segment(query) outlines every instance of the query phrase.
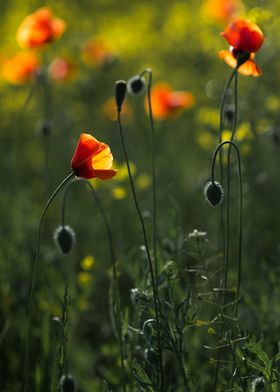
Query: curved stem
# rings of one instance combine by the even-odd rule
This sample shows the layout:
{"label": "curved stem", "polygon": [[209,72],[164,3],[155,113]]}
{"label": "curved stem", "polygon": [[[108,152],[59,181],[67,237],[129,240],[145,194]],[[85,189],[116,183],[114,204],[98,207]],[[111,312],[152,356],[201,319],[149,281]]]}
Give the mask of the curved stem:
{"label": "curved stem", "polygon": [[151,95],[152,77],[152,70],[149,68],[145,68],[140,75],[148,74],[148,84],[147,91],[148,105],[150,122],[151,132],[151,150],[152,160],[151,164],[152,168],[152,184],[153,194],[152,199],[153,197],[153,251],[154,257],[155,277],[157,280],[158,272],[157,246],[157,205],[156,172],[156,165],[155,142],[155,128],[152,107]]}
{"label": "curved stem", "polygon": [[24,376],[25,376],[24,387],[24,392],[28,392],[29,378],[29,368],[30,346],[31,330],[33,314],[34,301],[34,297],[37,280],[38,268],[39,264],[40,246],[41,234],[43,221],[46,213],[51,203],[59,191],[67,181],[76,174],[72,172],[63,180],[50,197],[45,206],[41,215],[40,222],[39,222],[37,239],[36,254],[35,262],[32,279],[30,295],[29,304],[29,318],[27,334],[25,353],[25,368],[24,366],[25,371]]}
{"label": "curved stem", "polygon": [[130,167],[128,156],[124,139],[121,120],[121,114],[118,109],[118,120],[119,130],[123,152],[125,157],[127,169],[129,177],[132,192],[133,196],[134,202],[137,212],[141,226],[146,250],[147,254],[150,272],[152,284],[153,298],[156,319],[157,329],[157,334],[159,357],[160,367],[161,387],[161,391],[164,392],[164,376],[163,372],[162,351],[161,345],[160,324],[159,320],[158,299],[158,295],[157,288],[155,280],[153,266],[149,248],[144,220],[140,209],[137,197],[133,180]]}
{"label": "curved stem", "polygon": [[76,183],[82,182],[89,187],[96,202],[98,206],[103,219],[104,224],[106,229],[110,252],[110,255],[113,273],[113,301],[114,316],[116,320],[117,328],[117,334],[119,342],[121,362],[122,375],[123,385],[123,391],[126,392],[125,377],[124,355],[124,351],[121,318],[120,301],[118,283],[117,274],[117,270],[116,263],[117,265],[115,250],[113,242],[113,238],[111,228],[105,211],[102,203],[97,193],[92,185],[88,180],[81,178],[77,178],[68,184],[63,196],[61,212],[61,223],[63,227],[65,224],[65,214],[67,197],[71,186]]}

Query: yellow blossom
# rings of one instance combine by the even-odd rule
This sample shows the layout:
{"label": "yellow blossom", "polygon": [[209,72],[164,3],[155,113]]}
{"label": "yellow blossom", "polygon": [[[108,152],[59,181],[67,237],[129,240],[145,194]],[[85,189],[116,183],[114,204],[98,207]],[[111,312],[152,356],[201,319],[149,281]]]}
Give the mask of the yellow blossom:
{"label": "yellow blossom", "polygon": [[84,257],[81,262],[81,266],[83,270],[88,270],[92,269],[93,265],[95,264],[95,260],[93,256],[92,255],[88,255]]}

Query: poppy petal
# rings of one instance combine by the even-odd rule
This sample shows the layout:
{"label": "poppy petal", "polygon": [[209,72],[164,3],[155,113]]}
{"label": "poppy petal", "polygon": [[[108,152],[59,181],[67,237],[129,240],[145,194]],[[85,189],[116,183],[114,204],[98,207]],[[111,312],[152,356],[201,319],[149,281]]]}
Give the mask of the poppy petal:
{"label": "poppy petal", "polygon": [[[253,59],[255,54],[251,54],[250,59],[248,60],[238,68],[238,72],[246,76],[254,76],[256,77],[261,75],[262,73],[261,69],[256,64]],[[237,63],[236,59],[231,52],[226,50],[223,50],[219,52],[219,57],[224,60],[227,64],[233,68],[235,68]]]}
{"label": "poppy petal", "polygon": [[242,51],[257,52],[261,47],[263,43],[264,37],[262,32],[258,26],[254,23],[246,19],[238,19],[230,24],[221,34],[234,49]]}

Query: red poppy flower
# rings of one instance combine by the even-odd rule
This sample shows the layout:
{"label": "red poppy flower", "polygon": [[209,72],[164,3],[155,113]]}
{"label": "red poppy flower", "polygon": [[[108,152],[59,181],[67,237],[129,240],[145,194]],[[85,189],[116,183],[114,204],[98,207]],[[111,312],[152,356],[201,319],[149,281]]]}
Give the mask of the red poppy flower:
{"label": "red poppy flower", "polygon": [[74,76],[75,74],[76,68],[72,62],[65,58],[57,57],[50,64],[48,68],[48,72],[51,79],[57,82],[62,82],[71,80]]}
{"label": "red poppy flower", "polygon": [[76,148],[71,161],[71,166],[74,172],[77,177],[82,177],[88,179],[95,178],[99,178],[103,180],[109,179],[116,175],[117,171],[111,169],[113,160],[113,157],[111,152],[109,146],[104,143],[100,142],[90,134],[81,133],[80,137]]}
{"label": "red poppy flower", "polygon": [[83,59],[87,64],[97,66],[101,66],[115,59],[115,55],[109,47],[106,41],[101,38],[92,38],[89,40],[83,45],[82,50],[82,55]]}
{"label": "red poppy flower", "polygon": [[20,52],[5,60],[2,67],[2,75],[5,80],[13,84],[22,84],[28,82],[34,78],[39,69],[39,60],[35,53],[28,52]]}
{"label": "red poppy flower", "polygon": [[203,9],[205,16],[210,17],[221,23],[227,23],[235,18],[239,14],[240,14],[244,7],[241,0],[206,0],[203,5]]}
{"label": "red poppy flower", "polygon": [[260,49],[263,43],[264,37],[262,32],[258,26],[252,22],[246,19],[238,19],[229,25],[221,34],[227,41],[230,45],[230,51],[220,51],[219,55],[226,63],[232,67],[236,67],[238,60],[240,61],[242,57],[247,58],[238,68],[239,72],[245,75],[259,76],[261,74],[261,70],[257,66],[254,61],[254,53]]}
{"label": "red poppy flower", "polygon": [[38,48],[43,46],[47,43],[59,38],[64,32],[66,28],[66,24],[64,20],[57,18],[53,17],[52,11],[48,7],[44,7],[39,9],[35,12],[29,15],[24,19],[19,27],[16,35],[19,45],[23,48]]}
{"label": "red poppy flower", "polygon": [[[192,107],[194,104],[194,97],[191,92],[183,91],[173,91],[169,85],[165,83],[158,83],[152,88],[151,95],[153,114],[156,119],[162,119],[176,115],[182,110]],[[146,100],[145,105],[147,112],[148,110],[148,105]]]}

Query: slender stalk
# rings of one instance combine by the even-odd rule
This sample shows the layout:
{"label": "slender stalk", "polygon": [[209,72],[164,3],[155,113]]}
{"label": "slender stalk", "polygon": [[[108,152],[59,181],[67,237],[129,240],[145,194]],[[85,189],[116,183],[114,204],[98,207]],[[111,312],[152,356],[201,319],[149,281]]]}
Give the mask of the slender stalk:
{"label": "slender stalk", "polygon": [[[224,288],[222,296],[222,303],[224,304],[225,300],[225,296],[227,284],[228,267],[229,247],[229,192],[228,194],[226,208],[227,219],[226,220],[226,235],[225,237],[224,216],[224,207],[222,203],[220,210],[220,221],[222,241],[223,257],[223,270],[222,287]],[[221,98],[220,109],[220,116],[219,139],[219,144],[223,143],[222,142],[222,132],[224,128],[224,109],[226,100],[230,86],[235,75],[237,79],[237,74],[238,66],[236,66],[232,72],[226,84],[223,94]],[[221,183],[223,186],[223,158],[222,149],[219,149],[219,155],[220,175]],[[220,366],[220,361],[218,361],[216,367],[213,390],[215,391],[217,383],[219,370]],[[236,125],[236,106],[234,109],[234,130]],[[222,323],[221,328],[221,334],[222,336],[224,326]],[[229,170],[227,173],[229,179]],[[237,94],[234,95],[237,97]],[[227,191],[229,190],[227,187]]]}
{"label": "slender stalk", "polygon": [[71,186],[76,183],[82,182],[86,184],[90,189],[97,205],[98,205],[104,224],[106,229],[109,247],[110,251],[110,255],[113,273],[113,292],[112,294],[114,314],[117,326],[117,334],[119,342],[120,353],[122,374],[123,391],[126,392],[125,372],[124,359],[124,350],[122,329],[122,325],[120,303],[119,291],[117,273],[117,269],[116,264],[117,264],[112,232],[107,216],[102,203],[97,193],[91,183],[87,180],[82,178],[78,178],[69,183],[64,193],[63,198],[61,212],[61,223],[63,227],[65,224],[65,215],[67,196],[69,192]]}
{"label": "slender stalk", "polygon": [[147,254],[152,284],[153,298],[156,320],[157,330],[157,334],[160,368],[161,386],[160,391],[164,392],[165,388],[164,387],[164,378],[162,356],[161,338],[160,331],[159,313],[158,306],[158,295],[156,283],[154,274],[153,265],[150,253],[144,221],[139,205],[132,176],[129,161],[125,143],[124,139],[122,126],[121,119],[121,113],[118,109],[118,124],[122,147],[126,162],[131,188],[135,205],[143,233],[144,242]]}
{"label": "slender stalk", "polygon": [[148,106],[150,122],[151,132],[151,152],[152,160],[151,164],[152,170],[152,189],[153,211],[153,252],[154,258],[155,278],[157,279],[159,267],[158,265],[157,250],[157,199],[156,176],[156,162],[155,139],[155,128],[152,107],[151,95],[152,77],[152,71],[150,68],[146,68],[140,75],[148,74],[148,85],[147,90]]}
{"label": "slender stalk", "polygon": [[25,353],[25,358],[24,375],[25,379],[24,384],[24,392],[29,392],[29,369],[30,351],[30,347],[31,331],[33,314],[34,302],[34,297],[37,280],[38,270],[39,265],[40,245],[42,226],[44,219],[46,213],[51,203],[60,190],[67,181],[75,175],[73,171],[63,180],[50,197],[47,202],[44,208],[39,222],[37,238],[36,252],[35,263],[33,272],[29,302],[29,317],[27,335]]}
{"label": "slender stalk", "polygon": [[[215,163],[217,154],[221,147],[227,144],[231,147],[232,146],[235,150],[237,155],[238,163],[239,187],[239,221],[238,242],[238,256],[237,279],[237,284],[234,313],[236,318],[238,318],[238,305],[240,293],[241,281],[242,259],[242,253],[243,231],[243,194],[242,181],[241,160],[240,153],[238,148],[236,144],[232,140],[228,140],[221,143],[217,148],[214,153],[212,162],[211,177],[211,181],[214,182],[214,177]],[[215,376],[215,381],[214,385],[216,389],[217,380]],[[234,330],[234,340],[236,336],[236,327]],[[225,297],[222,304],[225,305]],[[226,288],[224,287],[224,293]],[[216,369],[216,375],[217,373],[217,367]],[[223,330],[222,327],[221,334]],[[229,198],[229,194],[227,197]]]}

